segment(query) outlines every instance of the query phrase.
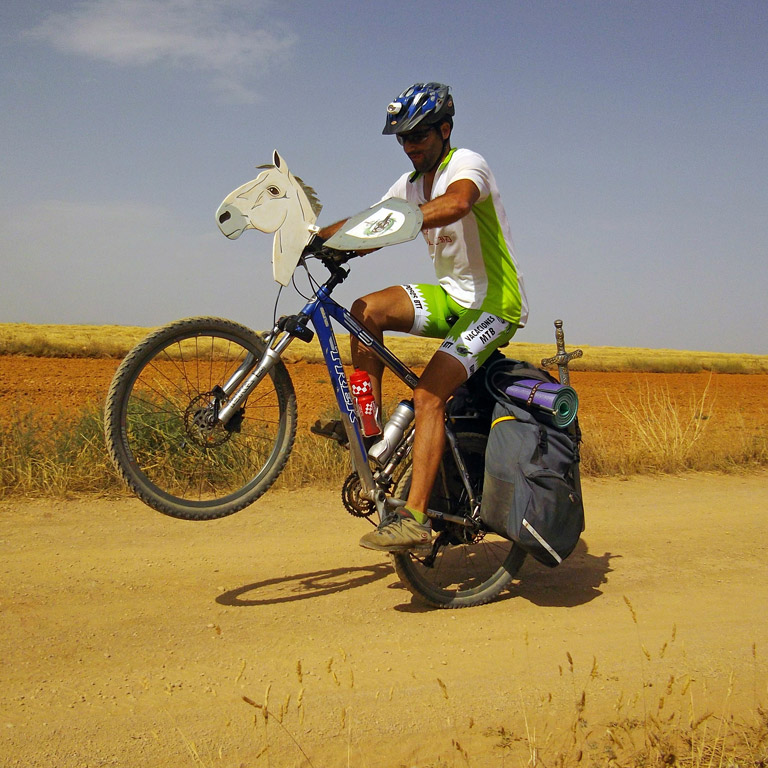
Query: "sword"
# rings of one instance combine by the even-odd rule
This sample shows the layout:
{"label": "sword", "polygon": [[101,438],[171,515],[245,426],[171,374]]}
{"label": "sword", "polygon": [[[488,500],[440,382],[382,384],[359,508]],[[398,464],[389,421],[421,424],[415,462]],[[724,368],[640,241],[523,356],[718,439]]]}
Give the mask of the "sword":
{"label": "sword", "polygon": [[555,336],[557,348],[557,354],[550,358],[541,359],[541,364],[544,369],[556,364],[558,368],[560,383],[567,386],[570,384],[569,378],[568,363],[573,359],[579,358],[583,356],[583,351],[580,349],[576,349],[571,352],[566,352],[564,338],[563,325],[563,321],[559,319],[554,322],[555,328]]}

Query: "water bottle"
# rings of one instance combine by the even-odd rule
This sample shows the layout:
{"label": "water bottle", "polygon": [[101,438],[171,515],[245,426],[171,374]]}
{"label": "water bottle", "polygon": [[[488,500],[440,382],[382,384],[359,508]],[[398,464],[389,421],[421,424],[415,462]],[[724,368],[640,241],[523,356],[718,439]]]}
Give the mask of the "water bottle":
{"label": "water bottle", "polygon": [[370,448],[368,455],[382,467],[390,457],[394,449],[402,437],[406,429],[415,416],[412,400],[403,400],[398,404],[384,428],[382,439]]}
{"label": "water bottle", "polygon": [[367,372],[362,370],[355,370],[350,376],[349,380],[351,390],[356,402],[358,415],[360,420],[362,432],[367,437],[377,436],[382,432],[378,406],[373,396],[370,378]]}

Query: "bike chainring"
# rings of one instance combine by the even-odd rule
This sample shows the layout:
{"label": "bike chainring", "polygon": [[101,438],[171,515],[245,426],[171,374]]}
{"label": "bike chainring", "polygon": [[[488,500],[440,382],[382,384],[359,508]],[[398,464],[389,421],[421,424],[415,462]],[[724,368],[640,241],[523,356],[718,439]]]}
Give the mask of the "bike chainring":
{"label": "bike chainring", "polygon": [[346,479],[342,488],[342,500],[346,510],[354,517],[367,518],[371,516],[376,510],[374,502],[361,496],[361,486],[359,477],[357,473],[353,471]]}

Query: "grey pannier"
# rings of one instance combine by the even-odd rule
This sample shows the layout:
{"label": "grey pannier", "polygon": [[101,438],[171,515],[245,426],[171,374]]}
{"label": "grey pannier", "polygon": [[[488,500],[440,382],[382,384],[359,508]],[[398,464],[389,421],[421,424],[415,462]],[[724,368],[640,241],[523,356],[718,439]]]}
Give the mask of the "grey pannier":
{"label": "grey pannier", "polygon": [[[489,382],[497,384],[490,389],[496,400],[486,452],[481,517],[489,529],[515,542],[542,563],[552,567],[560,564],[574,549],[584,528],[584,514],[579,477],[579,445],[581,437],[576,418],[566,429],[557,429],[537,416],[536,410],[525,408],[505,397],[498,386],[498,377],[490,373]],[[543,371],[519,364],[515,367],[508,361],[504,361],[504,378],[538,378],[550,382],[555,380]]]}

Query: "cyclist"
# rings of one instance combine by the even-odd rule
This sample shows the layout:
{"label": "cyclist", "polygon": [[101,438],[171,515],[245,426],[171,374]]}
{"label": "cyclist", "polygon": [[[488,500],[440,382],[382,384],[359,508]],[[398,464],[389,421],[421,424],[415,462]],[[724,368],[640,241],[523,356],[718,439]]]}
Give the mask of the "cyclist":
{"label": "cyclist", "polygon": [[[509,341],[526,322],[528,311],[523,282],[515,260],[509,227],[493,174],[482,156],[470,150],[451,148],[454,102],[448,86],[438,83],[415,83],[388,105],[383,135],[395,135],[415,169],[401,176],[384,196],[402,198],[420,207],[423,217],[422,231],[435,267],[437,285],[396,285],[356,299],[350,311],[380,341],[387,330],[445,339],[426,366],[413,396],[416,421],[411,488],[406,503],[395,520],[385,520],[379,528],[361,537],[361,547],[396,552],[429,545],[432,533],[425,513],[445,446],[444,411],[448,398],[499,346]],[[352,365],[369,373],[377,403],[381,404],[382,363],[353,337]],[[343,225],[343,220],[320,230],[319,237],[327,239]]]}

